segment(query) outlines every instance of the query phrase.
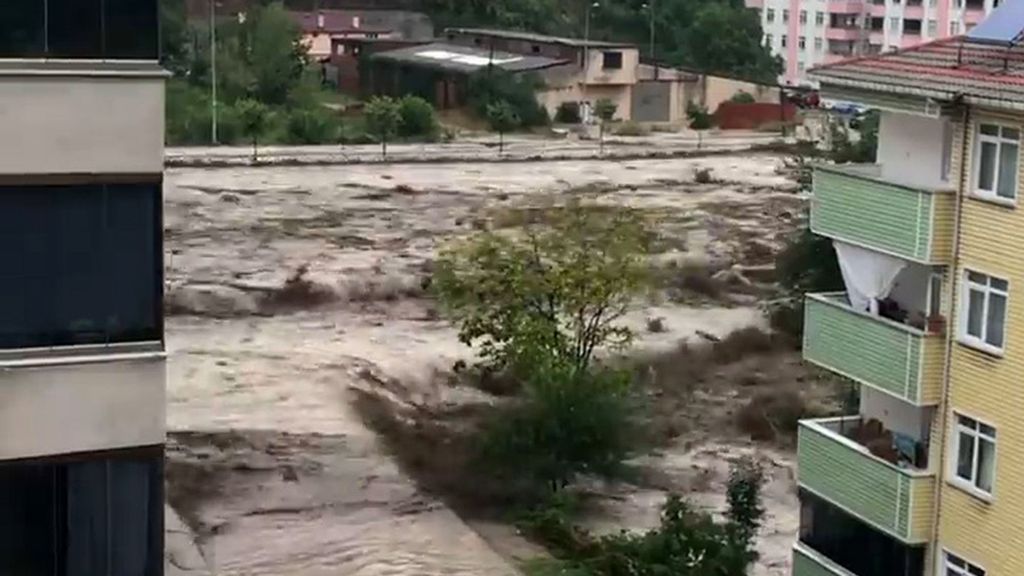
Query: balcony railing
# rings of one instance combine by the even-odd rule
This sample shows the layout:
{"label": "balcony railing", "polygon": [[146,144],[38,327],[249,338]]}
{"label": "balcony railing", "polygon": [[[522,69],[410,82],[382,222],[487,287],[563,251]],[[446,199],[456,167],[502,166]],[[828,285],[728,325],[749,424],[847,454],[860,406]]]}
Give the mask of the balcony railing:
{"label": "balcony railing", "polygon": [[922,263],[943,264],[949,261],[952,249],[952,225],[954,210],[954,195],[946,191],[906,185],[882,180],[878,165],[846,165],[842,166],[820,166],[815,169],[811,215],[811,228],[815,233]]}
{"label": "balcony railing", "polygon": [[939,334],[929,333],[911,326],[853,309],[849,304],[845,293],[807,294],[805,309],[805,325],[803,351],[805,359],[871,387],[893,395],[918,406],[938,404],[945,355],[944,338]]}
{"label": "balcony railing", "polygon": [[798,542],[793,548],[792,576],[858,576],[841,567],[805,544]]}
{"label": "balcony railing", "polygon": [[860,416],[801,421],[798,434],[798,452],[799,484],[805,489],[877,528],[906,543],[919,543],[928,541],[931,531],[933,507],[934,473],[906,465],[898,465],[875,455],[864,446],[843,434],[844,429],[855,430],[860,421]]}

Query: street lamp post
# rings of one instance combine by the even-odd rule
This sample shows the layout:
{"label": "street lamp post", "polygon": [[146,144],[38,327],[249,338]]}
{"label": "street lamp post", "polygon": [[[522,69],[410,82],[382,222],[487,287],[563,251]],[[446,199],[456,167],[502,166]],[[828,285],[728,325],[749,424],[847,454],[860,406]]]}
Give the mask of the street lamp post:
{"label": "street lamp post", "polygon": [[655,50],[655,22],[656,0],[650,0],[642,4],[642,8],[648,11],[649,19],[649,56],[652,62],[655,66],[655,74],[657,74],[656,55]]}
{"label": "street lamp post", "polygon": [[585,15],[584,48],[584,64],[582,88],[582,102],[581,107],[583,110],[584,123],[589,120],[589,106],[587,102],[587,87],[589,80],[589,69],[590,63],[589,48],[591,9],[599,7],[600,3],[595,1],[587,3]]}

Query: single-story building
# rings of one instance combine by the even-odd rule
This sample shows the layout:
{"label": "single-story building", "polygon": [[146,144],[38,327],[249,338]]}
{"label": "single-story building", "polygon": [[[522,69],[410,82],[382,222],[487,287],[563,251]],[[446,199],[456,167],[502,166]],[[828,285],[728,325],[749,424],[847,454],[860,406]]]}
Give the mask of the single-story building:
{"label": "single-story building", "polygon": [[437,107],[443,109],[461,107],[467,103],[468,76],[490,67],[514,74],[525,73],[539,73],[545,70],[566,65],[566,61],[540,56],[526,55],[439,42],[412,46],[374,53],[368,57],[369,65],[364,68],[362,81],[367,93],[400,96],[407,94],[416,94],[429,100]]}

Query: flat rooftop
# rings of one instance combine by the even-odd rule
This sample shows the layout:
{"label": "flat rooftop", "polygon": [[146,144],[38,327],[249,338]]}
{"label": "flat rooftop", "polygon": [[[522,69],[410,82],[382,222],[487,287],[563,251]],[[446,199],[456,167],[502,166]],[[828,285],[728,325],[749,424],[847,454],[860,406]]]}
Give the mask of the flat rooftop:
{"label": "flat rooftop", "polygon": [[405,47],[377,53],[370,56],[371,60],[379,60],[403,63],[463,73],[471,73],[490,65],[511,72],[520,72],[547,68],[567,63],[568,61],[532,55],[526,55],[438,42],[421,45]]}
{"label": "flat rooftop", "polygon": [[475,35],[545,44],[556,44],[575,47],[618,48],[633,48],[636,46],[632,44],[595,40],[586,40],[574,38],[544,35],[527,32],[513,31],[479,28],[448,28],[445,33],[451,33]]}

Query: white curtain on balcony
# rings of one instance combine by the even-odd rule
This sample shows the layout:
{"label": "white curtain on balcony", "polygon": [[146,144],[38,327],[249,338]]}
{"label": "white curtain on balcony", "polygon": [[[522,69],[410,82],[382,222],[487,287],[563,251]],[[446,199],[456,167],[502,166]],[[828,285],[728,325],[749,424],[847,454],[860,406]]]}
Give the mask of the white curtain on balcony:
{"label": "white curtain on balcony", "polygon": [[834,240],[833,244],[836,252],[850,303],[853,308],[866,312],[877,313],[877,301],[886,298],[892,290],[896,277],[907,263],[894,257]]}

